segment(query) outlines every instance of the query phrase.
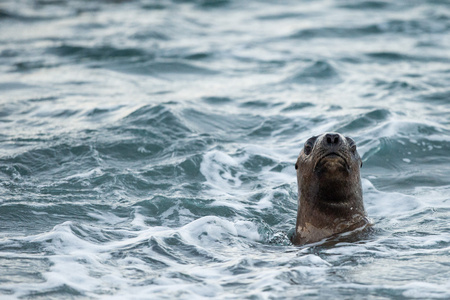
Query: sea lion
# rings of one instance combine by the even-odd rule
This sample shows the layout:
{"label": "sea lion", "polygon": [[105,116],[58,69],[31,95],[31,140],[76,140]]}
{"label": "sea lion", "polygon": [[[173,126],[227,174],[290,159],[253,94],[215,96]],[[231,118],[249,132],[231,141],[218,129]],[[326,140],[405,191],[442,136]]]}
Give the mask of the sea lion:
{"label": "sea lion", "polygon": [[356,149],[356,145],[353,140],[338,133],[331,132],[309,138],[302,149],[295,165],[297,171],[298,191],[298,211],[295,235],[292,242],[299,245],[317,242],[328,237],[341,233],[365,227],[369,224],[364,208],[360,174],[360,169],[362,165],[362,161]]}

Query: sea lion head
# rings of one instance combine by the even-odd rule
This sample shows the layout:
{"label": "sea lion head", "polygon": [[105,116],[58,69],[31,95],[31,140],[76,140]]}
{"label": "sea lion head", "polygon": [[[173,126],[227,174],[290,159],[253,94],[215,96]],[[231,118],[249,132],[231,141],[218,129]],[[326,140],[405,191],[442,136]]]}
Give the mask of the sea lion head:
{"label": "sea lion head", "polygon": [[[301,193],[311,194],[312,192],[314,196],[307,199],[312,201],[321,202],[316,204],[337,204],[342,201],[347,202],[348,200],[347,193],[352,195],[361,187],[360,174],[360,168],[362,165],[362,161],[357,151],[355,141],[338,133],[326,133],[321,135],[312,137],[307,140],[299,156],[296,164],[298,184]],[[357,193],[362,198],[361,193]]]}
{"label": "sea lion head", "polygon": [[299,207],[297,219],[297,239],[303,239],[297,243],[310,242],[339,231],[345,231],[345,227],[354,221],[359,222],[365,215],[363,204],[360,171],[362,161],[357,151],[355,141],[336,132],[331,132],[309,138],[302,149],[295,165],[297,176],[299,195]]}

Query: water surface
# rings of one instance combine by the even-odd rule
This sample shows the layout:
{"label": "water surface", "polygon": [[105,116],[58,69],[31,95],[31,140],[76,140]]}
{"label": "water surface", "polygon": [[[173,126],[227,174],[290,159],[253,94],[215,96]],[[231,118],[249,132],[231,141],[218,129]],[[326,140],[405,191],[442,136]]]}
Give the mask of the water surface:
{"label": "water surface", "polygon": [[[450,50],[450,5],[448,1],[353,1],[349,0],[291,1],[123,1],[5,0],[0,5],[0,299],[175,299],[284,299],[304,297],[314,299],[450,298]],[[373,233],[318,245],[294,247],[288,239],[295,225],[297,194],[294,162],[306,138],[327,131],[338,131],[355,139],[364,162],[362,177],[366,209],[375,226]]]}

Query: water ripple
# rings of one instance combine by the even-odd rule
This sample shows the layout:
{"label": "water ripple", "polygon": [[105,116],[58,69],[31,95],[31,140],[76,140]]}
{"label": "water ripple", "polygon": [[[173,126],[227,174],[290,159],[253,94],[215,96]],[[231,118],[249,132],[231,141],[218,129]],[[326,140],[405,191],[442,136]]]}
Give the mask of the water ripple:
{"label": "water ripple", "polygon": [[[254,1],[216,0],[163,1],[143,0],[125,1],[3,0],[0,10],[0,243],[0,296],[13,299],[59,298],[138,299],[157,298],[165,299],[210,298],[226,299],[317,298],[449,298],[449,237],[450,111],[448,106],[450,6],[447,0],[419,1]],[[361,170],[365,207],[374,224],[372,231],[347,233],[315,244],[296,247],[290,241],[295,229],[298,193],[294,163],[307,138],[327,131],[338,131],[354,139],[364,163]]]}

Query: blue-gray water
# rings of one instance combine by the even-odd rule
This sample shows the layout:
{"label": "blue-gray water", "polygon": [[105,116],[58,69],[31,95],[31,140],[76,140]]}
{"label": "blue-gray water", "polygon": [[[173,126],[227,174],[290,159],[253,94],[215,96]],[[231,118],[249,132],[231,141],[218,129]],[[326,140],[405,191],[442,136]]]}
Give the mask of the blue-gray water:
{"label": "blue-gray water", "polygon": [[[446,0],[376,1],[330,0],[308,1],[240,1],[236,0],[160,1],[5,0],[0,3],[0,299],[87,299],[279,299],[300,298],[325,299],[450,298],[450,2]],[[362,172],[365,206],[374,226],[373,233],[324,245],[292,246],[287,237],[294,229],[297,205],[297,191],[294,162],[306,138],[326,131],[338,131],[355,139],[364,162]]]}

